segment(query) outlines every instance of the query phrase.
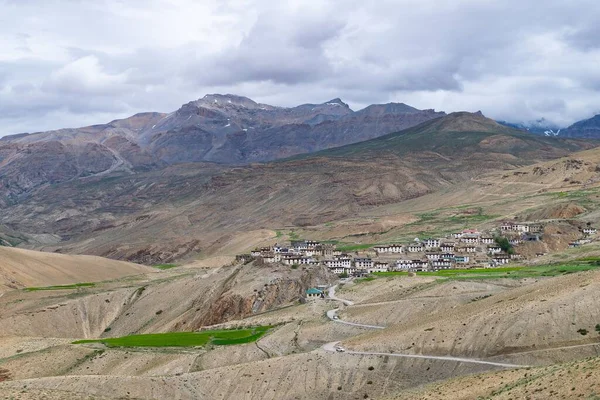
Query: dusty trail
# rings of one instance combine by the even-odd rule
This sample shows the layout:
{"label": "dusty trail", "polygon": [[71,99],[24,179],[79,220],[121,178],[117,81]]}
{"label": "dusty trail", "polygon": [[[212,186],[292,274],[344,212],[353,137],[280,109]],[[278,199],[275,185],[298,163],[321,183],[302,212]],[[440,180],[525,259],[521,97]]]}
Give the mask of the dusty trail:
{"label": "dusty trail", "polygon": [[[411,355],[413,354],[386,353],[380,352],[360,352],[345,350],[342,352],[346,354],[357,355],[388,356],[393,357],[409,358],[424,359],[446,361],[450,361],[495,366],[505,368],[526,368],[526,365],[520,365],[496,362],[474,359],[457,357],[443,356]],[[324,345],[322,349],[329,352],[336,352],[336,349],[339,342],[331,342]]]}
{"label": "dusty trail", "polygon": [[[371,352],[361,352],[346,350],[340,352],[347,354],[356,355],[385,356],[434,360],[445,361],[449,361],[493,366],[505,368],[523,368],[527,365],[520,365],[467,358],[446,356],[433,356],[393,353]],[[339,309],[327,310],[327,316],[331,321],[348,325],[371,329],[385,329],[385,326],[369,325],[343,321],[338,319],[336,314]],[[328,289],[329,298],[341,302],[345,305],[350,306],[355,304],[351,301],[339,298],[335,296],[336,284]],[[339,341],[327,343],[323,345],[322,349],[329,352],[339,352]]]}

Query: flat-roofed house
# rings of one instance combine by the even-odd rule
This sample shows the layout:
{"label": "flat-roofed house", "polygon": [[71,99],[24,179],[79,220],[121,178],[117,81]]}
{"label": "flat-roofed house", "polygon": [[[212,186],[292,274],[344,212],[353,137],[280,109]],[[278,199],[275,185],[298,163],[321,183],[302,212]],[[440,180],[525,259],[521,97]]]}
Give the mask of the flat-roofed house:
{"label": "flat-roofed house", "polygon": [[388,245],[379,245],[374,247],[374,249],[378,254],[383,253],[390,253],[394,254],[401,253],[403,252],[404,248],[402,245],[398,244],[390,244]]}
{"label": "flat-roofed house", "polygon": [[440,244],[440,240],[435,238],[427,238],[422,241],[426,249],[439,248]]}
{"label": "flat-roofed house", "polygon": [[352,259],[349,257],[336,257],[336,258],[328,260],[324,260],[323,263],[327,268],[350,268],[352,265]]}
{"label": "flat-roofed house", "polygon": [[469,263],[470,259],[471,258],[467,255],[458,255],[454,257],[455,262],[460,264],[464,264]]}
{"label": "flat-roofed house", "polygon": [[413,253],[422,252],[424,251],[424,246],[420,243],[410,243],[406,248],[409,253]]}
{"label": "flat-roofed house", "polygon": [[366,270],[370,268],[373,268],[374,263],[372,259],[370,258],[354,258],[354,267],[360,270]]}
{"label": "flat-roofed house", "polygon": [[306,290],[306,298],[310,300],[314,300],[326,297],[324,291],[320,290],[316,288],[310,288]]}
{"label": "flat-roofed house", "polygon": [[488,246],[487,250],[488,254],[499,254],[502,252],[502,248],[500,246],[492,245],[493,246]]}
{"label": "flat-roofed house", "polygon": [[440,250],[443,252],[448,252],[448,253],[456,251],[455,250],[455,244],[453,243],[444,243],[440,245]]}
{"label": "flat-roofed house", "polygon": [[426,253],[425,255],[427,259],[431,261],[434,260],[439,260],[441,257],[442,256],[441,253]]}
{"label": "flat-roofed house", "polygon": [[496,243],[494,237],[490,236],[482,236],[481,239],[480,238],[482,244],[487,244],[487,245]]}
{"label": "flat-roofed house", "polygon": [[389,268],[389,264],[384,262],[376,262],[378,261],[374,262],[373,267],[367,269],[368,273],[379,272],[387,272]]}
{"label": "flat-roofed house", "polygon": [[503,265],[508,264],[510,260],[510,256],[507,254],[497,254],[492,257],[492,261],[497,265]]}
{"label": "flat-roofed house", "polygon": [[450,269],[452,266],[452,262],[449,260],[445,260],[442,259],[438,260],[434,260],[430,262],[430,264],[433,270]]}

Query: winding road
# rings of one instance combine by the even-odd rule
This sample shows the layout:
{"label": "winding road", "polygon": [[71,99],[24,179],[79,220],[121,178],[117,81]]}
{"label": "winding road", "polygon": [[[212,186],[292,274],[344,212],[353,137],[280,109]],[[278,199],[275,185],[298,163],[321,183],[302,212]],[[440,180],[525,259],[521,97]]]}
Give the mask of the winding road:
{"label": "winding road", "polygon": [[[485,365],[507,368],[523,368],[528,366],[524,365],[520,365],[467,358],[446,356],[434,356],[410,354],[373,352],[364,352],[352,351],[344,349],[342,353],[351,355],[372,356],[383,356],[407,358],[435,360],[442,361],[449,361]],[[362,324],[344,321],[337,318],[339,308],[327,311],[327,317],[332,321],[337,323],[370,329],[385,329],[384,326]],[[335,292],[337,285],[328,288],[328,295],[330,299],[341,302],[347,306],[353,306],[354,302],[336,297]],[[322,349],[328,352],[338,352],[340,341],[323,344]]]}

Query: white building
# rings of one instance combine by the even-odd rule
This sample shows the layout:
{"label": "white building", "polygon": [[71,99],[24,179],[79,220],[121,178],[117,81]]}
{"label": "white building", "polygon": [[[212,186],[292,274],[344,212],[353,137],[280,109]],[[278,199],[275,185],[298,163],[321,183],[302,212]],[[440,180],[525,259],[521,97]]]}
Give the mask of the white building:
{"label": "white building", "polygon": [[439,248],[440,244],[440,240],[438,239],[433,238],[429,238],[422,241],[426,249]]}
{"label": "white building", "polygon": [[493,237],[487,236],[483,236],[485,237],[481,237],[481,243],[486,244],[493,244],[495,243],[495,239]]}
{"label": "white building", "polygon": [[338,257],[331,260],[324,260],[323,263],[327,268],[350,268],[352,265],[352,259],[348,257]]}
{"label": "white building", "polygon": [[493,254],[491,255],[499,254],[502,252],[502,248],[498,246],[488,246],[488,254]]}
{"label": "white building", "polygon": [[403,252],[404,248],[402,245],[398,244],[391,244],[389,245],[379,245],[374,247],[374,249],[378,254],[383,253],[390,253],[394,254],[401,253]]}
{"label": "white building", "polygon": [[407,251],[410,253],[415,253],[424,251],[424,248],[422,244],[420,243],[412,243],[407,246]]}
{"label": "white building", "polygon": [[370,258],[354,258],[354,264],[355,268],[360,269],[366,270],[367,269],[373,268],[374,264],[373,260]]}
{"label": "white building", "polygon": [[380,262],[375,262],[373,266],[373,267],[368,269],[368,273],[379,272],[387,272],[389,268],[389,267],[388,263]]}

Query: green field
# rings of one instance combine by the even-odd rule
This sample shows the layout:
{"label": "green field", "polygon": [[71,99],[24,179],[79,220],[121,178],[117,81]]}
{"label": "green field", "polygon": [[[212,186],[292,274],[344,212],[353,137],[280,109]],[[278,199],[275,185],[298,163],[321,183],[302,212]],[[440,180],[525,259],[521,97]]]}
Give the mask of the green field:
{"label": "green field", "polygon": [[[517,279],[535,277],[549,277],[569,274],[579,272],[598,269],[600,266],[590,263],[585,264],[570,264],[523,267],[516,266],[512,267],[488,268],[482,269],[450,270],[445,270],[434,272],[417,272],[417,276],[430,276],[439,277],[445,279],[490,279],[513,278]],[[371,275],[378,277],[407,276],[408,272],[376,272]]]}
{"label": "green field", "polygon": [[153,267],[161,270],[165,270],[177,267],[179,265],[173,264],[156,264],[158,265],[154,265]]}
{"label": "green field", "polygon": [[375,245],[371,244],[346,244],[340,243],[342,244],[337,245],[337,249],[343,252],[351,252],[369,249]]}
{"label": "green field", "polygon": [[117,338],[91,339],[81,340],[73,342],[73,344],[98,343],[102,343],[109,347],[186,347],[203,346],[208,344],[217,345],[230,345],[248,343],[254,342],[264,335],[273,326],[259,326],[254,328],[231,330],[215,330],[196,332],[176,332],[152,334],[131,335]]}
{"label": "green field", "polygon": [[33,291],[56,290],[65,290],[83,288],[90,287],[94,287],[96,283],[75,283],[77,284],[61,285],[42,287],[30,287],[23,289],[26,291]]}

